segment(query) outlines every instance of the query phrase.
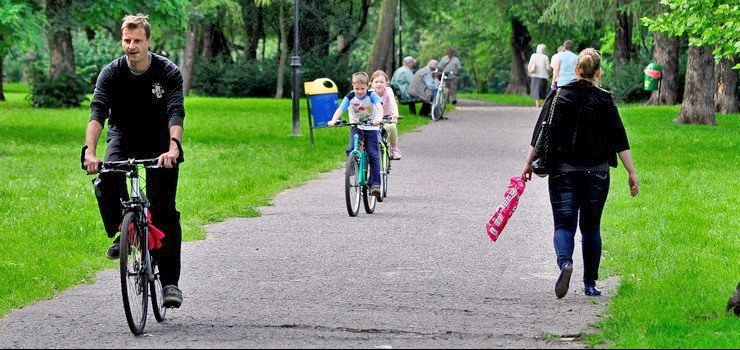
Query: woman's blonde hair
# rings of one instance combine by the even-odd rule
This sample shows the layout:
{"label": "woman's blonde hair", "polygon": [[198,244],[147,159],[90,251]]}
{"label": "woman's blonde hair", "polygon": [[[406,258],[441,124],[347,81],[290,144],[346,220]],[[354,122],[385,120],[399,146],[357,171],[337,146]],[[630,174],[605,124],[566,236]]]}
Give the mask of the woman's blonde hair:
{"label": "woman's blonde hair", "polygon": [[352,75],[352,84],[359,83],[368,85],[370,80],[368,74],[364,72],[357,72]]}
{"label": "woman's blonde hair", "polygon": [[580,74],[583,78],[592,79],[596,76],[600,69],[601,61],[601,57],[600,53],[596,50],[592,48],[588,48],[583,50],[579,53],[577,67],[580,71]]}
{"label": "woman's blonde hair", "polygon": [[386,73],[382,70],[376,70],[376,71],[372,73],[370,80],[371,82],[375,80],[377,77],[381,76],[385,78],[385,79],[387,83],[389,79]]}

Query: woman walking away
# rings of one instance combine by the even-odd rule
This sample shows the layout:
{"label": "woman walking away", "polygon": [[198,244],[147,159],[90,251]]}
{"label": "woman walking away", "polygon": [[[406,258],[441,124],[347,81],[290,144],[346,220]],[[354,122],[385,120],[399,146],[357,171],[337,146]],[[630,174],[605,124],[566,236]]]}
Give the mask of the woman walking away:
{"label": "woman walking away", "polygon": [[540,107],[542,100],[544,100],[549,91],[548,87],[549,72],[551,69],[549,57],[545,53],[546,46],[543,44],[539,44],[535,53],[531,55],[528,66],[528,72],[531,78],[531,84],[530,89],[532,98],[535,102],[535,107]]}
{"label": "woman walking away", "polygon": [[609,167],[617,167],[617,154],[628,173],[630,192],[633,197],[638,194],[639,184],[629,148],[627,136],[611,93],[593,85],[601,76],[600,64],[602,58],[597,50],[589,48],[580,52],[575,70],[577,81],[560,87],[547,98],[541,112],[521,176],[525,181],[531,180],[532,170],[531,163],[535,143],[541,124],[554,108],[551,129],[551,169],[549,179],[549,192],[554,220],[554,243],[558,266],[561,271],[555,286],[556,298],[563,298],[567,293],[572,272],[575,231],[578,224],[582,235],[585,295],[596,296],[602,294],[596,287],[601,254],[600,220],[610,185]]}

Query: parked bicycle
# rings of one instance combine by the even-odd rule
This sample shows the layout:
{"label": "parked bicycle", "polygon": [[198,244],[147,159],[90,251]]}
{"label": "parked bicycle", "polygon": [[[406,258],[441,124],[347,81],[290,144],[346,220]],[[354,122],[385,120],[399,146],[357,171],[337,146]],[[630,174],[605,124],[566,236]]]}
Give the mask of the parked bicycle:
{"label": "parked bicycle", "polygon": [[448,76],[454,73],[448,72],[442,72],[437,92],[432,104],[431,117],[432,120],[435,121],[442,119],[445,111],[445,106],[448,100],[449,96],[449,89],[447,85]]}
{"label": "parked bicycle", "polygon": [[[128,325],[132,333],[136,335],[142,334],[147,320],[148,304],[150,298],[155,319],[161,323],[166,317],[162,285],[157,264],[152,261],[152,255],[150,251],[150,234],[148,225],[149,209],[150,203],[140,186],[139,166],[149,169],[160,168],[157,164],[157,158],[139,160],[133,159],[100,163],[100,173],[123,173],[130,183],[130,192],[129,199],[121,201],[123,213],[120,238],[120,276],[123,306]],[[82,150],[81,161],[84,161],[85,146]]]}

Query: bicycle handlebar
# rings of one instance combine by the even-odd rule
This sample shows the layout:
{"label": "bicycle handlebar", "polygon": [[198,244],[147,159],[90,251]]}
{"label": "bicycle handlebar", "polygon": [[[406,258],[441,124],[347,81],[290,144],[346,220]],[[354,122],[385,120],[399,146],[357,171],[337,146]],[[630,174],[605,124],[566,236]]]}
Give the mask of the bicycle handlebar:
{"label": "bicycle handlebar", "polygon": [[[351,123],[344,120],[340,120],[339,119],[338,124],[332,125],[326,124],[331,127],[352,126],[376,126],[371,124],[365,123]],[[380,125],[385,124],[390,124],[397,123],[392,121],[390,117],[384,117],[380,124]]]}
{"label": "bicycle handlebar", "polygon": [[[130,159],[119,161],[98,162],[98,166],[99,166],[101,170],[126,170],[138,165],[143,165],[147,168],[161,168],[157,165],[158,163],[158,158],[142,159],[136,159],[130,158]],[[84,165],[84,158],[85,150],[89,147],[86,145],[81,148],[81,167],[84,171],[86,168]]]}

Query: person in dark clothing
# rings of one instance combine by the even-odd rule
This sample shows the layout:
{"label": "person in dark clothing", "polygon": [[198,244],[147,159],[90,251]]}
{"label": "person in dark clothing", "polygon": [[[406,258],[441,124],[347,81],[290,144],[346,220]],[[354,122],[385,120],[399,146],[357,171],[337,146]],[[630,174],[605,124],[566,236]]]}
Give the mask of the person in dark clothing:
{"label": "person in dark clothing", "polygon": [[[146,170],[146,190],[150,203],[153,224],[165,233],[162,248],[151,252],[159,267],[166,307],[179,307],[182,302],[182,293],[179,288],[181,239],[180,215],[175,204],[178,176],[177,161],[181,156],[180,151],[185,113],[183,103],[182,76],[178,67],[166,58],[149,51],[151,31],[146,15],[127,15],[123,20],[121,42],[125,55],[109,63],[98,76],[91,105],[91,113],[86,132],[86,147],[83,164],[89,174],[99,173],[99,159],[96,155],[96,147],[106,119],[109,123],[105,161],[118,161],[130,158],[158,158],[158,163],[162,168]],[[109,237],[115,236],[122,221],[121,198],[128,198],[125,177],[121,174],[106,173],[99,176],[96,186],[99,193],[98,201],[105,228]],[[106,253],[108,258],[117,259],[120,253],[119,235]]]}
{"label": "person in dark clothing", "polygon": [[554,107],[551,129],[552,166],[549,178],[549,191],[554,219],[554,243],[560,275],[556,283],[555,292],[558,299],[564,297],[568,291],[573,265],[574,242],[576,227],[581,227],[583,255],[585,295],[596,296],[602,294],[596,287],[601,254],[600,220],[609,189],[609,167],[617,167],[617,154],[629,175],[628,183],[632,197],[638,195],[639,183],[631,155],[627,136],[611,93],[594,85],[600,78],[601,55],[595,49],[585,49],[580,53],[575,71],[578,80],[552,91],[545,102],[535,129],[521,177],[526,181],[531,180],[532,170],[531,165],[535,142],[542,123]]}

